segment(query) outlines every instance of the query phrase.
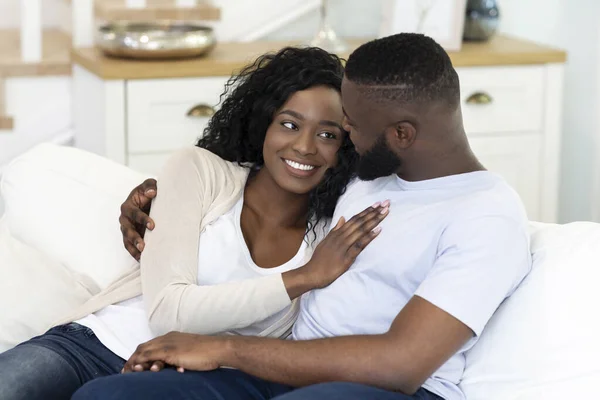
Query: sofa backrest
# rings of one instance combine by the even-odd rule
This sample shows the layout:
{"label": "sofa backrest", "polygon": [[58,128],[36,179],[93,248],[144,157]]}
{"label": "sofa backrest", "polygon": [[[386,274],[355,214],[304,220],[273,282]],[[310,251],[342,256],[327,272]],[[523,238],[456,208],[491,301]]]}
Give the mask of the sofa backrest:
{"label": "sofa backrest", "polygon": [[120,205],[132,189],[144,180],[146,176],[97,155],[73,148],[43,143],[14,160],[3,170],[0,191],[6,207],[0,227],[0,345],[0,352],[42,332],[57,320],[63,317],[111,282],[134,268],[138,268],[138,263],[124,250],[118,221]]}
{"label": "sofa backrest", "polygon": [[469,400],[523,400],[579,398],[595,398],[597,394],[597,385],[600,380],[600,314],[597,308],[600,302],[600,224],[584,222],[562,225],[551,225],[531,223],[531,249],[533,256],[533,270],[511,297],[503,303],[488,324],[476,346],[467,354],[467,365],[461,386]]}

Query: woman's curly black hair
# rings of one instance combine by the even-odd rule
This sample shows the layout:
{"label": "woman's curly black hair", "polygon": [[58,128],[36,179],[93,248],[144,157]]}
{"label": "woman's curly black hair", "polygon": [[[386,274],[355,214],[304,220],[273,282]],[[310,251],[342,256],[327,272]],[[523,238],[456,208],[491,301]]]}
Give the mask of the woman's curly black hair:
{"label": "woman's curly black hair", "polygon": [[[274,118],[275,114],[295,92],[318,86],[328,86],[340,92],[343,73],[343,66],[340,58],[319,48],[286,47],[276,53],[271,53],[261,56],[228,81],[221,97],[221,106],[211,119],[197,145],[210,151],[226,160],[251,167],[254,172],[264,165],[263,146],[267,130]],[[357,155],[347,133],[338,152],[338,164],[327,171],[324,179],[309,195],[308,223],[307,230],[316,235],[315,227],[322,219],[332,217],[338,199],[344,192],[347,184],[354,177]]]}

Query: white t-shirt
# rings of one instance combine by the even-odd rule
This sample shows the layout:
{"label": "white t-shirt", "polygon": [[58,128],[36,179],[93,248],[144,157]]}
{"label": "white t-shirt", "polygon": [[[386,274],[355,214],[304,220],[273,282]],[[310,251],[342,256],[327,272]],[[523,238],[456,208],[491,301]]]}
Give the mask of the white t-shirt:
{"label": "white t-shirt", "polygon": [[[241,230],[240,219],[244,199],[240,199],[232,209],[209,225],[201,232],[202,238],[199,243],[198,285],[212,285],[256,278],[267,275],[281,273],[300,267],[309,261],[313,248],[303,241],[297,253],[292,259],[280,266],[273,268],[262,268],[256,265],[252,259]],[[139,344],[146,342],[154,337],[149,327],[142,295],[132,299],[109,306],[76,322],[90,328],[106,347],[123,359],[129,359]],[[268,318],[252,325],[226,333],[245,335],[266,335],[273,322],[283,317],[293,319],[297,318],[297,307],[290,306]]]}
{"label": "white t-shirt", "polygon": [[423,387],[447,400],[465,399],[458,386],[465,366],[465,351],[472,347],[486,324],[501,302],[512,293],[532,268],[526,215],[517,194],[499,177],[487,171],[482,171],[418,182],[407,182],[394,175],[368,182],[358,181],[352,183],[338,204],[332,225],[342,216],[348,219],[377,201],[391,200],[390,213],[382,223],[382,232],[359,256],[349,271],[326,288],[310,292],[302,298],[300,314],[293,330],[293,338],[299,340],[348,335],[386,333],[399,312],[414,295],[420,296],[453,316],[472,329],[476,336],[427,380]]}

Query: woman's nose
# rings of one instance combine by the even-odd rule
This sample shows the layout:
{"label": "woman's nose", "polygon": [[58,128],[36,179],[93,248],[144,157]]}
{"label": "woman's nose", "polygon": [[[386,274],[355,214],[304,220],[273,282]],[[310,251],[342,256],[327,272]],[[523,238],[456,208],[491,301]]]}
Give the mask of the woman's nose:
{"label": "woman's nose", "polygon": [[310,130],[305,130],[300,132],[293,144],[293,149],[300,154],[305,155],[309,155],[316,154],[317,150],[316,141],[316,137],[315,133]]}

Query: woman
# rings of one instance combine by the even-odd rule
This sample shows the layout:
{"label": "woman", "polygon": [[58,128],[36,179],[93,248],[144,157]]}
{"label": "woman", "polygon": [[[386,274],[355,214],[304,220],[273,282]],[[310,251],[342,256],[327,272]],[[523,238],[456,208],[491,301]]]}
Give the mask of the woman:
{"label": "woman", "polygon": [[[141,280],[138,272],[127,275],[96,296],[60,325],[0,356],[0,399],[66,399],[83,384],[95,378],[119,373],[138,344],[172,330],[203,334],[233,334],[284,337],[288,335],[297,313],[296,299],[309,290],[326,286],[346,271],[363,248],[378,235],[377,225],[387,214],[387,205],[375,205],[348,222],[340,220],[335,227],[337,240],[325,238],[312,254],[332,215],[336,202],[353,174],[356,155],[347,134],[341,127],[343,116],[340,94],[342,66],[338,58],[319,49],[286,48],[275,54],[261,57],[228,83],[224,102],[213,118],[197,146],[177,153],[167,164],[159,180],[159,193],[152,207],[156,228],[146,237],[147,245],[141,260]],[[134,369],[163,368],[159,365],[136,365]]]}

